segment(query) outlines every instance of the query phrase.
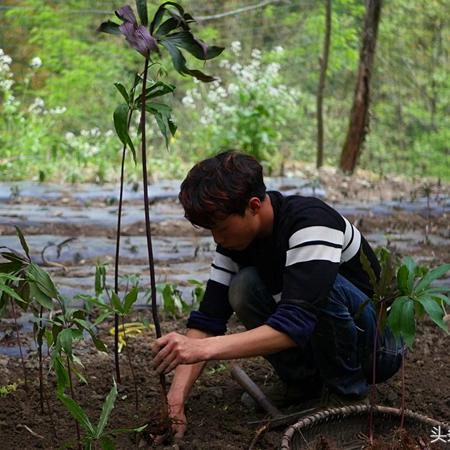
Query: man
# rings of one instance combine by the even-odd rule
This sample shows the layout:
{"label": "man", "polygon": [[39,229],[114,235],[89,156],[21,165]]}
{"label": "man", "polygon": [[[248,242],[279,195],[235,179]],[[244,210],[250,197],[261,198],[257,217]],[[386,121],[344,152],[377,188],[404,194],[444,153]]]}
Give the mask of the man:
{"label": "man", "polygon": [[[184,405],[191,389],[207,361],[249,357],[262,355],[266,357],[287,387],[287,393],[295,393],[295,401],[305,400],[319,395],[323,387],[344,401],[354,401],[366,396],[372,379],[372,357],[376,332],[375,310],[367,298],[373,295],[368,276],[360,261],[361,251],[366,255],[375,273],[379,273],[379,264],[370,246],[355,226],[320,199],[297,196],[284,196],[278,192],[266,192],[260,164],[251,156],[229,151],[203,161],[193,167],[182,184],[179,198],[184,208],[186,218],[194,225],[210,230],[217,246],[205,294],[198,311],[191,312],[187,334],[170,333],[157,340],[153,346],[154,366],[159,373],[175,372],[168,398],[176,436],[181,437],[187,428]],[[384,381],[395,373],[401,364],[402,352],[387,328],[384,335],[378,337],[375,382]],[[226,323],[234,311],[247,329],[244,333],[225,335]]]}

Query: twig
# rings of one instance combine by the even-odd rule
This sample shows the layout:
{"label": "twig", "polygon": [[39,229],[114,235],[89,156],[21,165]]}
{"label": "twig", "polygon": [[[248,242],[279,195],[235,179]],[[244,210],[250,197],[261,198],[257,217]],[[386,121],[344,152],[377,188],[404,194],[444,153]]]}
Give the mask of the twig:
{"label": "twig", "polygon": [[17,321],[15,305],[15,303],[11,298],[11,302],[13,313],[14,321],[16,333],[16,338],[19,350],[21,360],[21,364],[23,369],[24,379],[25,388],[28,393],[29,390],[27,378],[27,375],[23,353],[20,338],[19,329]]}
{"label": "twig", "polygon": [[35,437],[42,440],[46,439],[41,435],[35,432],[30,428],[27,425],[23,424],[18,424],[17,426],[25,429],[31,434]]}
{"label": "twig", "polygon": [[250,445],[248,450],[252,450],[254,449],[257,442],[264,432],[266,432],[268,428],[268,424],[264,425],[257,430],[253,439]]}

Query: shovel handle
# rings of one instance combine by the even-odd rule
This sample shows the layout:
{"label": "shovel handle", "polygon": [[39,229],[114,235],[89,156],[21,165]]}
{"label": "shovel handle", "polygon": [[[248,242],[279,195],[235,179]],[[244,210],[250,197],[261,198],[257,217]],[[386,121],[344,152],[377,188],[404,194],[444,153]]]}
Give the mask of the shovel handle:
{"label": "shovel handle", "polygon": [[231,375],[248,394],[273,418],[279,417],[281,413],[269,400],[259,387],[254,383],[243,369],[236,363],[232,362],[231,365]]}

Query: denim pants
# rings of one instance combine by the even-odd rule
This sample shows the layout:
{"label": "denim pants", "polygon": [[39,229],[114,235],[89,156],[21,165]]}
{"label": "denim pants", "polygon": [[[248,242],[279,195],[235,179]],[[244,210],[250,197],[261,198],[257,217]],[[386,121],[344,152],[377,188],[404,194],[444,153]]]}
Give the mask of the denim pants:
{"label": "denim pants", "polygon": [[[367,394],[370,385],[373,381],[373,351],[376,332],[376,313],[372,302],[367,302],[367,296],[345,278],[339,274],[329,294],[327,304],[318,311],[316,328],[310,340],[302,347],[296,347],[265,356],[282,380],[289,384],[307,383],[320,377],[321,381],[333,392],[342,395],[359,397]],[[235,313],[247,329],[252,329],[264,324],[269,316],[276,311],[276,303],[254,267],[246,267],[233,277],[229,290],[229,302]],[[382,336],[378,335],[375,370],[375,383],[385,381],[396,373],[400,367],[404,351],[404,345],[396,340],[387,326]]]}

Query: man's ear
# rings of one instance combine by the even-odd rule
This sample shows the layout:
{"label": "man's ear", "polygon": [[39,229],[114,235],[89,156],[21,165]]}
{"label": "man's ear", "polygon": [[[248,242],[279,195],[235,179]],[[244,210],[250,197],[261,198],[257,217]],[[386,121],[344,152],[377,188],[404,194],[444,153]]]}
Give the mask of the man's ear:
{"label": "man's ear", "polygon": [[257,197],[251,197],[248,204],[248,207],[252,213],[253,214],[257,214],[259,211],[261,207],[261,200]]}

